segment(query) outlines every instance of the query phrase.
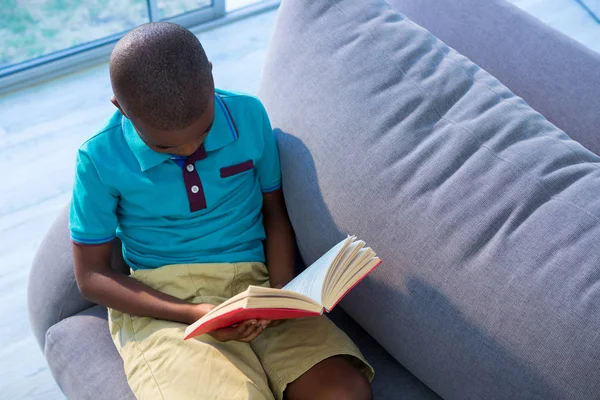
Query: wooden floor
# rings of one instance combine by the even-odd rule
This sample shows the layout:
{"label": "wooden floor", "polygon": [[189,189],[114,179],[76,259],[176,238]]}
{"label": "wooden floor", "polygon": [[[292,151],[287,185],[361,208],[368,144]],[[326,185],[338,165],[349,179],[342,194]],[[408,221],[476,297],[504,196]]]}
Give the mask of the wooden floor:
{"label": "wooden floor", "polygon": [[[103,64],[72,75],[0,97],[0,227],[0,341],[3,345],[0,349],[0,399],[63,399],[47,368],[41,352],[30,331],[26,306],[26,285],[31,262],[35,251],[51,223],[70,198],[76,150],[83,141],[94,133],[113,112],[107,66]],[[255,93],[274,22],[275,10],[198,35],[213,63],[216,83],[219,88]]]}

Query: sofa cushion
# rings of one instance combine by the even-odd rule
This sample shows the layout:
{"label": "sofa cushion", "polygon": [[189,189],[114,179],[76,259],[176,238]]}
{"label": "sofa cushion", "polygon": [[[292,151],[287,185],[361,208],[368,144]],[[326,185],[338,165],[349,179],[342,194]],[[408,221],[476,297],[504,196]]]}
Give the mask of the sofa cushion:
{"label": "sofa cushion", "polygon": [[[29,295],[27,299],[29,315],[33,332],[41,348],[44,348],[45,335],[48,329],[63,319],[73,315],[90,307],[93,303],[83,298],[79,290],[75,279],[72,252],[72,244],[68,227],[69,208],[67,204],[46,235],[35,256],[30,273],[27,291]],[[120,241],[116,238],[113,245],[112,267],[128,274],[130,269],[123,260]]]}
{"label": "sofa cushion", "polygon": [[78,289],[75,279],[73,265],[71,242],[68,227],[68,207],[65,207],[46,235],[35,256],[29,277],[28,290],[28,308],[32,329],[40,346],[44,348],[45,336],[49,328],[63,319],[84,310],[93,305],[93,303],[83,298]]}
{"label": "sofa cushion", "polygon": [[344,309],[409,370],[444,399],[596,399],[600,390],[600,261],[600,158],[556,128],[493,77],[379,0],[282,0],[259,93],[278,132],[286,201],[304,260],[310,263],[349,232],[367,241],[385,262],[341,303]]}
{"label": "sofa cushion", "polygon": [[60,388],[69,399],[87,400],[117,400],[136,399],[127,383],[123,367],[123,362],[113,343],[109,332],[107,318],[107,309],[98,305],[63,320],[49,329],[46,336],[45,354],[51,371]]}
{"label": "sofa cushion", "polygon": [[372,365],[376,372],[372,385],[373,394],[375,399],[429,400],[440,400],[441,398],[420,381],[400,364],[388,353],[359,325],[354,321],[341,308],[337,307],[328,315],[336,325],[345,331],[361,350],[368,362]]}
{"label": "sofa cushion", "polygon": [[[109,400],[135,399],[127,383],[123,369],[123,363],[112,341],[108,328],[106,307],[95,306],[76,315],[63,320],[48,330],[45,353],[52,373],[61,389],[67,397],[72,399]],[[440,398],[399,364],[359,326],[340,309],[333,313],[332,318],[336,324],[346,331],[360,347],[369,361],[378,371],[372,386],[376,398],[389,399],[400,397],[405,400],[436,400]]]}
{"label": "sofa cushion", "polygon": [[450,1],[428,0],[387,0],[392,6],[488,71],[549,120],[596,154],[600,154],[600,99],[598,92],[600,81],[600,54],[548,26],[538,19],[505,0],[454,0]]}

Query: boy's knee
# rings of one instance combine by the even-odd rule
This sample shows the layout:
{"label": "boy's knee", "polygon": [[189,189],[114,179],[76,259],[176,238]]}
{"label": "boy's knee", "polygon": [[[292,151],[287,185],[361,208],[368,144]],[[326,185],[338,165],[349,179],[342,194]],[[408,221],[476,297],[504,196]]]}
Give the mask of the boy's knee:
{"label": "boy's knee", "polygon": [[337,386],[330,387],[330,393],[328,393],[322,398],[345,400],[372,400],[372,392],[371,387],[367,379],[362,374],[358,373],[354,376],[348,376],[345,382],[339,382]]}
{"label": "boy's knee", "polygon": [[327,359],[316,365],[298,379],[290,384],[285,391],[285,399],[290,400],[371,400],[373,397],[370,384],[367,378],[357,369],[350,364],[347,360],[339,356]]}
{"label": "boy's knee", "polygon": [[373,395],[372,394],[372,389],[370,384],[368,380],[364,375],[359,373],[359,377],[354,380],[353,391],[352,395],[347,399],[366,400],[372,400]]}

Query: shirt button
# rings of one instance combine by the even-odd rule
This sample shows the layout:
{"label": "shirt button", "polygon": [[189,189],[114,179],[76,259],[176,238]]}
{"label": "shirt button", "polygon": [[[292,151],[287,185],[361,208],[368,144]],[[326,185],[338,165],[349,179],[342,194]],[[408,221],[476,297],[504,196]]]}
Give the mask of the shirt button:
{"label": "shirt button", "polygon": [[191,187],[191,192],[195,194],[199,192],[199,187],[195,185]]}
{"label": "shirt button", "polygon": [[194,165],[190,164],[186,166],[187,171],[189,172],[193,172],[194,170]]}

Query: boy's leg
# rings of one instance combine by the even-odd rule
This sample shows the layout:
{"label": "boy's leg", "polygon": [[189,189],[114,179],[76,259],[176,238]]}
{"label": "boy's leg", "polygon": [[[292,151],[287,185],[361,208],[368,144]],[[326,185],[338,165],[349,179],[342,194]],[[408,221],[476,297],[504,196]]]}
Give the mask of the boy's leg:
{"label": "boy's leg", "polygon": [[288,400],[305,399],[358,399],[365,400],[371,398],[370,382],[374,376],[374,372],[352,341],[325,316],[285,321],[278,326],[268,328],[256,339],[251,344],[267,375],[271,389],[277,399],[282,399],[284,391]]}
{"label": "boy's leg", "polygon": [[207,334],[184,342],[183,338],[186,325],[168,321],[136,317],[113,310],[109,310],[110,327],[114,342],[124,362],[124,366],[128,382],[137,399],[142,400],[176,400],[219,399],[246,400],[251,399],[272,400],[273,396],[269,388],[267,378],[258,359],[248,344],[234,341],[223,343],[217,341]]}
{"label": "boy's leg", "polygon": [[315,365],[302,375],[295,381],[289,384],[285,390],[286,400],[294,400],[309,399],[313,400],[326,399],[331,399],[348,400],[352,399],[361,400],[368,400],[372,399],[372,393],[369,381],[366,376],[347,359],[343,356],[333,356]]}
{"label": "boy's leg", "polygon": [[[114,310],[109,310],[109,324],[114,343],[122,357],[128,382],[137,398],[141,400],[178,400],[199,399],[256,400],[273,399],[265,373],[258,359],[248,344],[234,341],[223,343],[217,341],[209,335],[204,335],[185,341],[183,340],[186,324],[149,318],[137,317]],[[190,302],[218,304],[232,296],[238,269],[235,264],[168,265],[154,270],[135,270],[132,277],[155,289]]]}
{"label": "boy's leg", "polygon": [[[250,344],[259,359],[268,378],[270,387],[276,399],[282,400],[284,391],[289,400],[299,399],[370,399],[370,381],[375,374],[351,339],[326,317],[317,317],[285,321],[277,326],[269,327]],[[258,285],[269,286],[267,269],[263,263],[238,263],[234,294],[244,290],[250,285]]]}

